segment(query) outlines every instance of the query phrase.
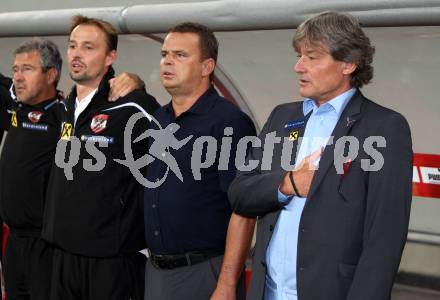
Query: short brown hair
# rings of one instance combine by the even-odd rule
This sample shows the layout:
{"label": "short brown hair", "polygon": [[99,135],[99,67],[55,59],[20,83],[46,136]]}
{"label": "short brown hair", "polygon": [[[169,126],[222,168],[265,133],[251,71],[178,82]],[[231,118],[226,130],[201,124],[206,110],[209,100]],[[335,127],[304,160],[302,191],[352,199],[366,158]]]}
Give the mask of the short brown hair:
{"label": "short brown hair", "polygon": [[[201,24],[192,22],[185,22],[177,25],[173,27],[169,30],[169,33],[194,33],[198,35],[199,39],[199,44],[201,52],[202,60],[206,59],[211,58],[216,62],[218,57],[218,41],[215,36],[212,30],[205,26]],[[210,79],[212,82],[214,75],[214,71],[210,75]]]}
{"label": "short brown hair", "polygon": [[335,60],[353,63],[357,66],[351,78],[351,86],[359,88],[370,82],[373,76],[373,70],[372,63],[375,50],[370,43],[370,39],[366,36],[359,23],[354,17],[347,14],[344,14],[328,11],[319,14],[306,20],[299,25],[293,39],[293,46],[298,53],[300,48],[304,43],[317,44],[322,44],[328,47],[330,53]]}
{"label": "short brown hair", "polygon": [[104,32],[106,38],[106,42],[108,51],[117,50],[118,40],[118,35],[117,31],[112,24],[106,21],[99,19],[95,18],[91,18],[81,15],[76,15],[72,17],[71,21],[70,34],[78,25],[93,25],[97,27]]}

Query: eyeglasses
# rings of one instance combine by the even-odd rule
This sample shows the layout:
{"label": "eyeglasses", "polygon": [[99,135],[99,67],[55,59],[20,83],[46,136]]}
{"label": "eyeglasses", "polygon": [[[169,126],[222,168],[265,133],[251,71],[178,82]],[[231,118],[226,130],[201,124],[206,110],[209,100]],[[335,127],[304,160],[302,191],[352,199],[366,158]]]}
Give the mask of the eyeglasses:
{"label": "eyeglasses", "polygon": [[41,68],[38,66],[29,65],[25,64],[27,65],[15,66],[12,67],[12,72],[13,74],[20,73],[30,73],[35,71]]}

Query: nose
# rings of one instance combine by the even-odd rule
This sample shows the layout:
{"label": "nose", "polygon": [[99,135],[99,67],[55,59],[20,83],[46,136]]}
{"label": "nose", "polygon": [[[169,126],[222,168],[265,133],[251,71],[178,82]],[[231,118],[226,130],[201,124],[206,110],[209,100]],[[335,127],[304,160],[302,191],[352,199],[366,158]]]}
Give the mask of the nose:
{"label": "nose", "polygon": [[170,54],[165,54],[162,58],[162,60],[163,64],[168,65],[169,65],[173,64],[173,60]]}
{"label": "nose", "polygon": [[297,73],[304,73],[305,71],[305,69],[302,56],[298,58],[298,60],[294,66],[294,71]]}
{"label": "nose", "polygon": [[69,48],[68,51],[68,55],[73,59],[71,60],[76,59],[81,57],[81,50],[80,52],[79,47],[75,47],[73,48]]}
{"label": "nose", "polygon": [[13,81],[20,81],[24,80],[23,72],[22,71],[20,67],[19,69],[15,70],[14,69],[13,76]]}

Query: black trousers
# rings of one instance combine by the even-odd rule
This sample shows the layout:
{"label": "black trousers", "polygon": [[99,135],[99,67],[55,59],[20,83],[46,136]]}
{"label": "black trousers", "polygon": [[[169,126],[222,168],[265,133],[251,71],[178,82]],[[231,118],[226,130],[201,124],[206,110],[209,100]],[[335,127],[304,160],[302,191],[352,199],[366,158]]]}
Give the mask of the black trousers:
{"label": "black trousers", "polygon": [[5,292],[7,300],[45,300],[49,299],[50,286],[52,266],[53,248],[39,237],[33,236],[29,236],[18,234],[11,230],[7,242],[5,251],[3,271],[4,275]]}
{"label": "black trousers", "polygon": [[[158,269],[148,261],[146,265],[145,292],[145,300],[209,300],[216,287],[219,274],[220,273],[223,255],[221,255],[191,266],[182,267],[170,270]],[[244,271],[237,285],[236,296],[237,300],[245,300],[245,275]]]}
{"label": "black trousers", "polygon": [[140,253],[136,253],[106,258],[88,257],[69,253],[57,248],[54,250],[51,295],[50,300],[142,300],[144,295],[144,274],[146,257]]}

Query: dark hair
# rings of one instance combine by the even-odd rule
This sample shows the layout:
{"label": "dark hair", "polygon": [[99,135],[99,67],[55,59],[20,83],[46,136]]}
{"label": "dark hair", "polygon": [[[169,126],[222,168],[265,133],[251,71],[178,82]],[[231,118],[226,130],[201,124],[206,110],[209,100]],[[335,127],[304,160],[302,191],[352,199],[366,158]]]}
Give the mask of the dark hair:
{"label": "dark hair", "polygon": [[[177,25],[173,27],[169,30],[169,33],[173,32],[178,33],[194,33],[198,35],[199,39],[199,44],[201,52],[202,57],[203,61],[205,59],[212,58],[217,63],[218,51],[218,42],[213,32],[207,27],[203,25],[198,23],[189,22],[185,22]],[[214,71],[210,75],[210,79],[212,82],[214,75]]]}
{"label": "dark hair", "polygon": [[40,62],[43,73],[46,73],[49,69],[54,68],[57,70],[57,76],[55,80],[55,88],[59,81],[61,75],[62,63],[62,58],[60,54],[59,50],[56,44],[49,40],[41,38],[36,37],[23,43],[14,51],[14,55],[25,53],[34,52],[38,52],[40,56]]}
{"label": "dark hair", "polygon": [[354,63],[357,67],[353,73],[350,81],[351,86],[359,88],[370,82],[373,76],[373,71],[372,62],[375,49],[370,43],[370,39],[366,36],[359,23],[354,17],[347,14],[344,14],[328,11],[319,14],[306,20],[299,25],[293,39],[293,46],[298,53],[302,44],[322,44],[328,47],[330,53],[335,60]]}
{"label": "dark hair", "polygon": [[69,34],[79,25],[93,25],[97,27],[104,32],[106,38],[106,42],[108,51],[117,50],[118,40],[118,34],[116,30],[113,25],[106,21],[95,18],[91,18],[81,15],[74,15],[71,20],[72,20]]}

